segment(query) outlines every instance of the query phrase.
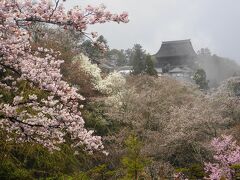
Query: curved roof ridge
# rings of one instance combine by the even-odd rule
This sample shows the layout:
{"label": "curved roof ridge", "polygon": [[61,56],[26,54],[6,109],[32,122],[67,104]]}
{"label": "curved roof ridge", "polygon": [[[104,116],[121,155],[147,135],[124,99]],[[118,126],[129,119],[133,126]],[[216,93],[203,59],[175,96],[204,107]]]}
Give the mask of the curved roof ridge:
{"label": "curved roof ridge", "polygon": [[194,50],[190,39],[185,39],[187,40],[170,41],[163,41],[161,46],[159,50],[155,56],[160,58],[163,57],[183,56],[196,56],[196,52]]}
{"label": "curved roof ridge", "polygon": [[185,40],[180,40],[166,41],[162,41],[162,44],[171,43],[177,43],[190,42],[191,44],[191,39],[183,39]]}

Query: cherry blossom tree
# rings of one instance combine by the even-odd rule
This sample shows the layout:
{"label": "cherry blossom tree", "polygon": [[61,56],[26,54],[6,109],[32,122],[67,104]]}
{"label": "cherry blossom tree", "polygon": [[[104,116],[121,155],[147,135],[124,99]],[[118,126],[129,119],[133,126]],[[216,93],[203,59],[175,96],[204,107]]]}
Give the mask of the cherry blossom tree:
{"label": "cherry blossom tree", "polygon": [[66,82],[62,80],[62,76],[60,72],[60,66],[63,60],[58,59],[59,52],[55,52],[51,49],[47,49],[39,46],[36,50],[31,47],[31,35],[29,27],[34,24],[39,23],[77,31],[90,38],[96,38],[96,32],[87,33],[87,29],[89,25],[113,21],[118,23],[122,22],[124,23],[128,22],[128,16],[126,12],[119,15],[113,14],[106,10],[104,6],[98,7],[87,6],[84,10],[76,6],[70,10],[66,11],[60,0],[50,1],[52,0],[40,0],[36,1],[28,0],[1,0],[0,3],[0,91],[0,127],[10,134],[9,139],[14,138],[19,142],[35,142],[43,145],[51,150],[56,149],[58,144],[63,142],[66,135],[70,136],[73,146],[84,146],[86,150],[103,149],[101,137],[93,135],[93,131],[88,131],[84,126],[84,121],[78,108],[82,107],[81,102],[84,98],[78,93],[76,88],[72,87]]}
{"label": "cherry blossom tree", "polygon": [[214,138],[211,143],[212,146],[214,151],[214,158],[216,161],[216,163],[206,163],[205,166],[205,171],[210,174],[209,175],[209,179],[216,180],[220,180],[221,178],[232,179],[233,179],[233,172],[231,169],[231,165],[233,165],[240,164],[240,146],[234,141],[232,136],[223,136],[219,138]]}
{"label": "cherry blossom tree", "polygon": [[102,73],[100,68],[95,64],[91,63],[90,59],[83,54],[79,54],[73,58],[73,62],[74,66],[78,67],[79,71],[82,71],[89,75],[91,80],[91,84],[95,87],[94,88],[103,94],[107,95],[111,95],[119,93],[119,92],[124,86],[126,82],[125,78],[119,73],[114,71],[114,72],[109,73],[105,78],[102,78],[101,73]]}

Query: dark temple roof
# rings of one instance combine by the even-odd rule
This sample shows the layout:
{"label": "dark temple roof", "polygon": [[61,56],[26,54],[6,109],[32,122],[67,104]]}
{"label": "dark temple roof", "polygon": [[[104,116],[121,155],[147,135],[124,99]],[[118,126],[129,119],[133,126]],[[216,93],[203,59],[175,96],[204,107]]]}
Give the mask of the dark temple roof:
{"label": "dark temple roof", "polygon": [[190,39],[186,39],[188,40],[171,41],[168,41],[162,42],[161,48],[160,49],[155,56],[158,58],[165,57],[182,56],[196,56],[196,54],[191,43]]}

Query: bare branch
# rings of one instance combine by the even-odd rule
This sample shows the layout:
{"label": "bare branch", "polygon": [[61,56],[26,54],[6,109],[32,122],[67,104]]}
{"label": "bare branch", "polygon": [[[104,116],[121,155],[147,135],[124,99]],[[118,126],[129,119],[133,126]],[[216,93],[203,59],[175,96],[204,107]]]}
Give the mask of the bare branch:
{"label": "bare branch", "polygon": [[61,0],[55,0],[55,7],[52,12],[50,16],[49,17],[49,22],[50,20],[57,8],[60,1]]}

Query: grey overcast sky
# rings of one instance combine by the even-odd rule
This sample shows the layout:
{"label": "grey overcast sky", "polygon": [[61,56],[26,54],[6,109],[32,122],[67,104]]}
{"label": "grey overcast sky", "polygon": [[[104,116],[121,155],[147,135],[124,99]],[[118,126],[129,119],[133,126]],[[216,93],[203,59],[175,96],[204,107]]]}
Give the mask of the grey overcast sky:
{"label": "grey overcast sky", "polygon": [[124,49],[131,48],[134,44],[138,43],[142,45],[144,49],[151,54],[155,54],[160,47],[162,41],[187,39],[191,39],[193,46],[196,51],[202,47],[207,47],[215,54],[233,59],[240,63],[240,0],[67,0],[67,8],[78,4],[80,7],[84,7],[88,4],[95,5],[105,4],[110,11],[119,13],[126,10],[129,14],[130,23],[126,24],[120,24],[112,23],[97,25],[93,26],[90,30],[94,30],[105,36],[111,48]]}

